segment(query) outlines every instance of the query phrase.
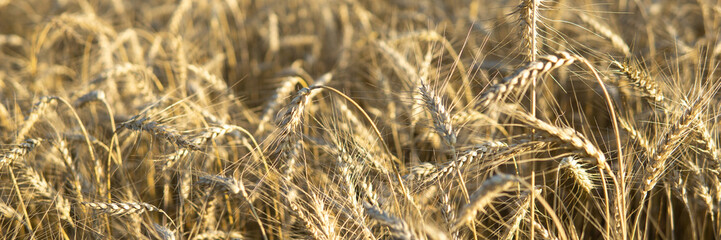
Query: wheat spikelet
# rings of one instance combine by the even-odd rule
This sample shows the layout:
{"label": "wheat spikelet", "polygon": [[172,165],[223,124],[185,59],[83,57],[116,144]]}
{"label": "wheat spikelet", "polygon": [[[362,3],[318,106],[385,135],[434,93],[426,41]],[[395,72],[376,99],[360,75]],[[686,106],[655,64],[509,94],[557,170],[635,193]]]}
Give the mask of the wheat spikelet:
{"label": "wheat spikelet", "polygon": [[234,231],[225,232],[221,231],[206,231],[208,232],[204,232],[200,233],[192,238],[194,240],[224,240],[222,239],[231,240],[240,240],[247,239],[240,233],[242,232]]}
{"label": "wheat spikelet", "polygon": [[649,141],[645,135],[639,131],[629,122],[623,117],[618,117],[617,121],[620,127],[626,131],[629,135],[631,139],[635,140],[635,143],[643,149],[645,153],[650,155],[654,151]]}
{"label": "wheat spikelet", "polygon": [[690,126],[701,114],[706,107],[704,99],[698,99],[691,104],[673,123],[657,144],[652,155],[650,156],[648,165],[646,165],[644,173],[642,177],[642,194],[644,195],[652,189],[657,183],[661,174],[667,168],[667,161],[675,151],[680,143],[688,134],[691,131]]}
{"label": "wheat spikelet", "polygon": [[41,143],[42,139],[29,138],[20,144],[13,148],[5,152],[0,155],[0,169],[7,165],[12,165],[16,161],[24,156],[31,151]]}
{"label": "wheat spikelet", "polygon": [[536,61],[530,63],[521,68],[511,75],[503,79],[501,83],[496,84],[492,86],[482,94],[475,108],[486,109],[491,105],[506,98],[516,89],[523,89],[527,87],[530,81],[538,76],[549,72],[560,67],[570,65],[579,58],[577,56],[564,52],[558,52],[553,55],[548,55],[540,58]]}
{"label": "wheat spikelet", "polygon": [[2,202],[0,202],[0,215],[1,217],[13,219],[19,222],[24,222],[23,219],[22,215],[19,213],[13,208],[9,206]]}
{"label": "wheat spikelet", "polygon": [[661,107],[666,108],[665,102],[665,98],[661,90],[659,90],[656,84],[649,76],[647,72],[638,67],[633,66],[628,62],[620,63],[616,61],[612,61],[612,65],[619,69],[619,72],[625,76],[630,82],[633,88],[643,93],[647,98],[651,100],[651,103],[656,103]]}
{"label": "wheat spikelet", "polygon": [[140,74],[152,73],[152,71],[149,67],[142,65],[135,64],[126,62],[126,63],[117,64],[110,68],[104,71],[92,80],[89,84],[97,84],[109,79],[114,79],[122,76],[131,74],[135,73]]}
{"label": "wheat spikelet", "polygon": [[72,185],[75,191],[75,196],[79,202],[83,201],[82,189],[82,185],[80,181],[80,175],[76,168],[71,155],[70,156],[69,150],[67,144],[65,140],[58,140],[55,145],[58,150],[61,154],[62,159],[65,166],[69,171],[70,177],[71,177]]}
{"label": "wheat spikelet", "polygon": [[97,33],[101,33],[103,35],[115,36],[117,34],[110,25],[107,24],[95,15],[91,14],[63,14],[53,20],[53,23],[67,28],[71,29],[75,26],[85,29],[91,32]]}
{"label": "wheat spikelet", "polygon": [[548,228],[541,224],[541,223],[534,219],[532,220],[527,217],[526,219],[525,217],[525,221],[527,221],[527,224],[532,224],[533,226],[533,231],[537,234],[541,236],[538,236],[542,239],[555,240],[559,239],[558,238],[552,235]]}
{"label": "wheat spikelet", "polygon": [[326,231],[325,233],[322,228],[318,227],[311,218],[311,217],[307,215],[305,208],[300,208],[302,207],[298,202],[298,191],[294,189],[289,189],[291,190],[287,190],[286,197],[288,206],[296,216],[302,220],[305,226],[305,230],[312,234],[315,239],[328,239],[328,235]]}
{"label": "wheat spikelet", "polygon": [[168,30],[169,32],[174,34],[178,34],[180,29],[180,25],[184,15],[191,9],[193,0],[184,0],[179,3],[179,4],[175,9],[169,21],[168,22]]}
{"label": "wheat spikelet", "polygon": [[505,225],[510,225],[510,226],[502,238],[508,240],[512,239],[515,233],[519,228],[523,220],[526,219],[526,214],[528,213],[528,209],[531,204],[531,199],[530,194],[534,194],[539,195],[542,193],[542,188],[533,189],[534,193],[532,193],[529,191],[524,191],[516,201],[514,201],[515,208],[513,214],[511,214],[512,218],[507,221]]}
{"label": "wheat spikelet", "polygon": [[21,182],[28,184],[31,188],[35,190],[35,193],[44,199],[52,202],[59,214],[59,218],[68,222],[73,226],[76,226],[70,212],[70,206],[69,202],[63,195],[58,193],[44,178],[33,169],[27,166],[21,165],[16,165],[21,170],[20,173]]}
{"label": "wheat spikelet", "polygon": [[[372,238],[373,234],[369,228],[363,216],[365,210],[360,201],[358,194],[356,190],[356,182],[353,175],[351,172],[349,165],[353,165],[341,160],[347,157],[347,154],[343,154],[337,158],[339,158],[338,164],[339,166],[338,168],[342,177],[343,183],[345,189],[348,193],[352,212],[358,220],[360,226],[362,231],[366,238]],[[355,173],[360,170],[355,169],[353,173]]]}
{"label": "wheat spikelet", "polygon": [[308,95],[310,94],[311,90],[307,88],[302,88],[304,89],[299,90],[296,95],[293,99],[288,105],[287,109],[278,116],[280,120],[278,124],[284,133],[291,133],[295,131],[301,122],[304,110],[309,100]]}
{"label": "wheat spikelet", "polygon": [[24,139],[26,135],[34,125],[50,106],[58,102],[58,98],[53,96],[45,96],[40,98],[38,102],[35,103],[31,111],[24,121],[21,129],[18,131],[16,139]]}
{"label": "wheat spikelet", "polygon": [[116,131],[122,128],[139,131],[145,131],[150,133],[153,135],[166,140],[178,146],[183,148],[187,148],[193,150],[200,150],[200,147],[190,141],[183,135],[178,133],[177,130],[156,121],[154,121],[147,117],[141,117],[139,114],[131,119],[118,125]]}
{"label": "wheat spikelet", "polygon": [[703,119],[699,119],[696,123],[696,127],[692,130],[696,133],[698,139],[695,141],[701,145],[700,151],[706,154],[710,157],[709,162],[710,171],[714,172],[716,175],[721,174],[721,151],[719,150],[712,132],[708,127],[706,123]]}
{"label": "wheat spikelet", "polygon": [[[396,71],[399,76],[404,76],[412,82],[412,86],[417,86],[419,85],[416,81],[421,79],[419,75],[415,69],[401,53],[400,53],[383,41],[378,41],[377,45],[381,53],[388,59],[392,62],[394,67],[397,67]],[[415,125],[418,120],[418,116],[420,116],[421,107],[419,102],[418,102],[421,98],[416,91],[411,91],[411,99],[415,99],[407,106],[412,110],[411,117],[411,125]]]}
{"label": "wheat spikelet", "polygon": [[275,92],[267,102],[262,114],[258,128],[258,132],[263,132],[265,129],[265,124],[270,121],[273,116],[278,110],[281,105],[285,99],[285,97],[291,94],[295,88],[297,84],[302,78],[296,77],[286,77],[281,87],[277,88]]}
{"label": "wheat spikelet", "polygon": [[543,131],[571,145],[576,148],[584,151],[589,156],[596,160],[596,165],[601,169],[605,169],[607,164],[605,155],[588,139],[583,135],[572,128],[568,127],[559,127],[552,125],[534,117],[527,113],[519,111],[513,112],[518,116],[521,121],[536,129]]}
{"label": "wheat spikelet", "polygon": [[[451,228],[456,221],[456,217],[455,208],[457,206],[450,201],[450,197],[448,191],[443,191],[440,197],[441,207],[441,212],[444,218],[445,222],[447,228]],[[452,239],[458,239],[459,231],[451,231],[450,233]]]}
{"label": "wheat spikelet", "polygon": [[243,187],[242,183],[240,183],[237,179],[233,178],[216,175],[208,175],[206,176],[200,176],[196,183],[201,186],[219,187],[233,194],[239,194],[241,191],[241,187]]}
{"label": "wheat spikelet", "polygon": [[223,124],[216,126],[212,126],[205,129],[198,135],[194,137],[189,141],[196,145],[201,146],[210,141],[216,139],[216,138],[227,134],[241,127],[225,124]]}
{"label": "wheat spikelet", "polygon": [[711,194],[711,192],[706,179],[707,178],[702,175],[696,177],[696,180],[693,189],[696,196],[701,199],[706,206],[705,207],[710,214],[714,214],[714,206],[716,205],[714,202],[714,198]]}
{"label": "wheat spikelet", "polygon": [[590,175],[584,167],[584,165],[578,161],[575,157],[571,156],[572,157],[567,157],[562,159],[561,163],[559,164],[559,168],[568,170],[568,172],[575,181],[586,193],[590,194],[594,187]]}
{"label": "wheat spikelet", "polygon": [[539,15],[540,8],[543,0],[522,0],[517,10],[519,14],[519,20],[522,24],[523,28],[522,33],[522,37],[525,49],[528,49],[527,56],[530,62],[536,61],[536,57],[538,52],[537,47],[537,43],[538,33],[537,31],[538,27],[537,25],[540,20]]}
{"label": "wheat spikelet", "polygon": [[392,216],[375,206],[367,204],[364,204],[367,214],[373,218],[389,228],[390,232],[391,238],[399,240],[405,240],[416,239],[408,224],[403,220]]}
{"label": "wheat spikelet", "polygon": [[[12,123],[11,116],[7,108],[2,104],[0,104],[0,128],[3,128],[8,129],[12,128]],[[3,76],[1,75],[0,75],[1,78]]]}
{"label": "wheat spikelet", "polygon": [[453,160],[438,166],[428,163],[424,163],[410,168],[409,173],[403,177],[406,181],[420,180],[425,183],[437,180],[437,179],[445,177],[455,172],[455,170],[472,163],[477,159],[481,159],[484,155],[502,148],[508,147],[508,145],[499,141],[490,141],[485,143],[473,146],[471,150],[468,150],[460,154],[457,158]]}
{"label": "wheat spikelet", "polygon": [[100,211],[108,214],[114,216],[122,216],[130,214],[141,214],[147,212],[159,212],[164,213],[164,211],[154,206],[147,203],[141,202],[133,202],[115,203],[93,202],[82,202],[82,204],[92,209]]}
{"label": "wheat spikelet", "polygon": [[153,227],[158,235],[159,235],[160,239],[165,240],[174,240],[176,239],[176,235],[175,232],[163,226],[156,223],[153,223]]}
{"label": "wheat spikelet", "polygon": [[436,93],[431,90],[429,90],[425,83],[421,80],[421,85],[419,88],[420,94],[425,107],[431,115],[436,132],[440,133],[440,134],[448,145],[451,146],[455,145],[457,138],[456,133],[453,129],[451,122],[451,118],[449,113],[443,103],[440,97],[436,95]]}
{"label": "wheat spikelet", "polygon": [[85,105],[90,102],[97,101],[104,101],[106,98],[104,91],[100,90],[94,90],[80,97],[76,100],[74,104],[76,108],[81,108]]}
{"label": "wheat spikelet", "polygon": [[488,179],[474,192],[470,198],[470,202],[462,208],[454,225],[453,229],[457,229],[463,225],[471,221],[475,218],[478,211],[485,211],[482,209],[501,193],[516,185],[518,179],[514,176],[503,174],[498,174]]}
{"label": "wheat spikelet", "polygon": [[[211,73],[205,68],[201,66],[190,64],[188,64],[186,68],[202,79],[208,82],[213,90],[220,92],[225,92],[229,90],[227,83],[219,77]],[[234,98],[232,92],[228,92],[230,98]]]}

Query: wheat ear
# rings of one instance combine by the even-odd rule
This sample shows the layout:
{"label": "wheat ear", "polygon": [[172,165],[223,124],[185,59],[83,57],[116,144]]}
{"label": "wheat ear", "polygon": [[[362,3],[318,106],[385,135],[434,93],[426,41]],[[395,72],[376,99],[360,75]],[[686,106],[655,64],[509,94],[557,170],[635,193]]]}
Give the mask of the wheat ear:
{"label": "wheat ear", "polygon": [[655,104],[665,109],[667,108],[665,101],[665,98],[662,91],[656,85],[647,72],[646,72],[640,68],[633,65],[629,62],[621,63],[613,60],[612,65],[618,69],[619,73],[625,76],[630,82],[631,86],[638,91],[644,94],[644,97],[648,99],[650,103]]}
{"label": "wheat ear", "polygon": [[0,155],[0,169],[7,165],[12,165],[16,161],[24,156],[31,151],[41,143],[41,139],[28,138],[20,144],[6,152]]}
{"label": "wheat ear", "polygon": [[702,99],[698,99],[685,110],[682,115],[678,117],[676,121],[672,124],[670,129],[666,132],[657,144],[653,153],[649,159],[649,163],[645,168],[644,174],[642,176],[642,195],[646,195],[657,183],[662,172],[666,169],[667,161],[676,150],[681,141],[688,135],[691,130],[690,126],[703,112],[703,111],[707,106]]}
{"label": "wheat ear", "polygon": [[519,69],[513,74],[503,79],[501,83],[496,84],[492,86],[482,94],[475,108],[487,109],[489,106],[506,98],[517,89],[525,89],[528,85],[530,81],[540,75],[548,73],[552,70],[572,64],[575,61],[579,59],[577,56],[564,52],[557,52],[553,55],[548,55],[540,58],[536,61],[530,63]]}
{"label": "wheat ear", "polygon": [[594,187],[590,175],[583,164],[578,161],[575,157],[571,156],[571,157],[564,157],[559,165],[559,168],[566,169],[571,177],[586,193],[590,194]]}
{"label": "wheat ear", "polygon": [[166,140],[180,147],[187,148],[193,150],[200,150],[201,148],[197,145],[188,140],[184,135],[177,133],[179,132],[171,127],[150,119],[147,117],[141,117],[139,114],[132,119],[122,123],[116,128],[116,132],[120,129],[124,128],[132,130],[149,132],[153,135]]}
{"label": "wheat ear", "polygon": [[534,117],[527,113],[519,111],[513,113],[520,118],[518,119],[532,127],[545,132],[571,145],[576,148],[584,151],[589,156],[595,159],[597,166],[601,169],[605,169],[607,164],[605,155],[588,139],[584,135],[569,127],[559,127],[552,125]]}
{"label": "wheat ear", "polygon": [[390,234],[393,239],[404,240],[416,239],[412,232],[408,223],[402,219],[392,216],[375,206],[368,204],[364,204],[367,214],[373,218],[389,228]]}
{"label": "wheat ear", "polygon": [[475,218],[478,211],[483,211],[483,208],[491,202],[495,198],[499,196],[503,191],[507,190],[516,185],[518,180],[515,176],[503,174],[494,176],[487,180],[474,192],[470,198],[470,202],[462,208],[454,225],[453,229],[457,229],[463,225],[471,221]]}
{"label": "wheat ear", "polygon": [[164,211],[150,204],[142,202],[133,202],[115,203],[93,202],[83,202],[82,204],[92,209],[100,211],[108,214],[114,216],[122,216],[130,214],[141,214],[147,212],[158,212],[165,213]]}
{"label": "wheat ear", "polygon": [[420,94],[425,107],[431,115],[435,129],[443,138],[448,146],[454,146],[457,140],[456,132],[453,129],[451,122],[451,118],[449,113],[443,103],[440,97],[426,86],[425,82],[421,81],[421,85],[419,88]]}

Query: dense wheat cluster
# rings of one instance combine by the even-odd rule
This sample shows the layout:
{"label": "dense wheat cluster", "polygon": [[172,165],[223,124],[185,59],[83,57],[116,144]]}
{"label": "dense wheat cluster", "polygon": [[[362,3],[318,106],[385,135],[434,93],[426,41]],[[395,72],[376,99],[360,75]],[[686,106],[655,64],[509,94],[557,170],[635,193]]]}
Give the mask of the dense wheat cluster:
{"label": "dense wheat cluster", "polygon": [[718,147],[721,74],[721,3],[713,0],[608,1],[592,0],[260,0],[0,0],[0,221],[1,239],[439,239],[721,239],[721,151]]}

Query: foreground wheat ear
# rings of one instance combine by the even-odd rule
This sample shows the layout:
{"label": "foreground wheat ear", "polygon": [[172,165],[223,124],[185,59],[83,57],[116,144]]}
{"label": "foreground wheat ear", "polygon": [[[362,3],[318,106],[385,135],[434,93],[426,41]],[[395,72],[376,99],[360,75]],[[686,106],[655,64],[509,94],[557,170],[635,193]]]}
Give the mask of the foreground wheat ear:
{"label": "foreground wheat ear", "polygon": [[495,84],[485,91],[483,93],[478,101],[476,107],[482,109],[486,109],[493,104],[497,103],[502,100],[507,98],[511,94],[518,89],[526,89],[531,80],[536,78],[541,75],[549,73],[551,71],[560,67],[569,65],[578,59],[578,57],[566,52],[558,52],[554,54],[541,57],[536,61],[530,63],[520,68],[513,74],[505,78],[500,83]]}
{"label": "foreground wheat ear", "polygon": [[117,203],[88,202],[81,203],[92,209],[96,210],[112,215],[117,216],[121,216],[129,214],[139,214],[143,213],[147,211],[154,212],[164,212],[161,210],[154,206],[147,203],[139,202]]}
{"label": "foreground wheat ear", "polygon": [[504,174],[500,174],[492,177],[484,182],[473,194],[470,199],[470,202],[464,207],[462,209],[454,226],[454,228],[458,228],[472,220],[479,211],[484,211],[483,208],[490,203],[491,200],[499,196],[501,192],[509,189],[515,185],[518,180],[513,176]]}
{"label": "foreground wheat ear", "polygon": [[718,240],[721,235],[721,161],[719,113],[721,77],[720,4],[716,1],[624,1],[468,0],[461,1],[315,0],[178,0],[112,0],[106,1],[0,0],[0,239],[363,239],[439,240],[486,239]]}

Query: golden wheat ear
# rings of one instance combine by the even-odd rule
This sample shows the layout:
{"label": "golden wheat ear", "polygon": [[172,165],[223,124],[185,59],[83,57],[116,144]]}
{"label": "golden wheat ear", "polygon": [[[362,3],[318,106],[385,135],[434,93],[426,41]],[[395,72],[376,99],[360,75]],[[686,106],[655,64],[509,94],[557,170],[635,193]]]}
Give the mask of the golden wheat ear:
{"label": "golden wheat ear", "polygon": [[503,100],[519,89],[526,89],[533,79],[535,79],[541,75],[546,74],[555,69],[572,64],[579,59],[579,57],[566,52],[557,52],[554,54],[541,57],[536,61],[527,64],[511,75],[503,79],[501,83],[495,84],[485,91],[482,94],[476,105],[477,109],[485,110],[494,104]]}

